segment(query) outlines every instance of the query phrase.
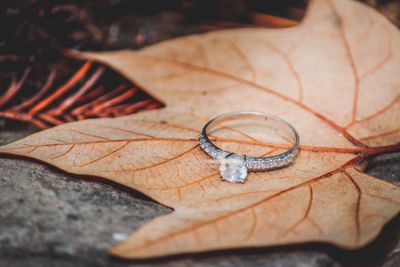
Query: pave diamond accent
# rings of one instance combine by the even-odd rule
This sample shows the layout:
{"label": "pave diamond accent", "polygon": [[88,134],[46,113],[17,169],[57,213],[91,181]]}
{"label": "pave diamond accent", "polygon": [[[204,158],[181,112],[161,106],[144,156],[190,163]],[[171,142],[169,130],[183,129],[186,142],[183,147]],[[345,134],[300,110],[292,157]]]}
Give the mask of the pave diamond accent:
{"label": "pave diamond accent", "polygon": [[285,166],[289,164],[293,159],[294,158],[294,154],[292,152],[288,152],[287,154],[269,157],[260,158],[254,157],[247,157],[246,160],[246,165],[249,170],[258,171],[273,169]]}
{"label": "pave diamond accent", "polygon": [[199,142],[200,146],[204,152],[205,152],[211,157],[214,159],[220,159],[224,157],[227,153],[213,145],[207,137],[201,134],[200,136],[199,134]]}

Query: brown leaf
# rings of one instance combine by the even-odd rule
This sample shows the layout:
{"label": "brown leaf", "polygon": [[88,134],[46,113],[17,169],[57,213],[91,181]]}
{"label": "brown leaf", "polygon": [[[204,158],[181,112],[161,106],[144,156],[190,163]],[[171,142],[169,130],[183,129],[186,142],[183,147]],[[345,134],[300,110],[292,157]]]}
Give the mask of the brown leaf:
{"label": "brown leaf", "polygon": [[[356,2],[344,0],[313,0],[302,24],[292,28],[275,30],[265,29],[245,29],[216,32],[168,41],[136,52],[130,51],[85,54],[81,56],[106,63],[129,78],[152,95],[166,102],[166,108],[114,119],[99,119],[67,124],[42,132],[1,148],[1,152],[39,159],[71,173],[100,176],[143,192],[155,200],[174,209],[171,214],[157,218],[136,231],[124,242],[111,249],[112,254],[128,258],[143,258],[181,253],[240,247],[266,246],[316,241],[330,242],[345,248],[359,248],[373,239],[387,221],[398,213],[400,206],[400,187],[364,173],[360,161],[366,157],[400,150],[399,92],[400,78],[400,35],[397,29],[378,13]],[[273,113],[291,122],[299,132],[302,140],[300,155],[290,167],[268,172],[251,172],[245,184],[232,184],[221,181],[217,171],[197,145],[197,135],[207,120],[216,115],[233,110],[255,110]],[[230,133],[229,138],[217,136],[219,144],[233,150],[246,148],[259,155],[284,147],[281,143],[270,143],[236,131]]]}

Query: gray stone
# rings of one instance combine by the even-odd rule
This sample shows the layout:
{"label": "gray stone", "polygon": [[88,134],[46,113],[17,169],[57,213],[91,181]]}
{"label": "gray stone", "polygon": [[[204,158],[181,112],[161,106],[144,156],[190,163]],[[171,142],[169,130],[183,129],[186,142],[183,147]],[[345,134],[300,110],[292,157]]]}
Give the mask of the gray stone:
{"label": "gray stone", "polygon": [[[343,251],[324,244],[302,245],[273,248],[243,249],[206,253],[194,255],[185,255],[145,261],[128,262],[108,256],[106,249],[122,237],[152,218],[168,213],[169,209],[132,190],[94,178],[76,177],[37,163],[25,160],[12,158],[0,158],[0,267],[14,266],[19,267],[57,267],[110,266],[114,267],[125,266],[216,266],[224,267],[233,266],[295,267],[378,266],[392,267],[400,265],[400,229],[399,218],[393,221],[373,244],[359,251],[351,252]],[[380,157],[372,161],[368,168],[368,172],[399,184],[400,164],[400,154]],[[8,143],[31,133],[33,129],[0,130],[0,144]]]}

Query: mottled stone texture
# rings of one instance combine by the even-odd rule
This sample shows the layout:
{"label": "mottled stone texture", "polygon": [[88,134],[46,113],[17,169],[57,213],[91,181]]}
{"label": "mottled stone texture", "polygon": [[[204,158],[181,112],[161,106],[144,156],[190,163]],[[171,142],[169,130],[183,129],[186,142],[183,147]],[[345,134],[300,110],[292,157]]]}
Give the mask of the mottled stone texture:
{"label": "mottled stone texture", "polygon": [[[152,218],[168,213],[169,209],[156,203],[135,191],[112,184],[108,184],[103,180],[95,178],[75,177],[31,161],[12,158],[0,158],[0,267],[38,267],[125,266],[265,266],[305,266],[317,267],[340,266],[380,266],[391,267],[400,266],[400,218],[393,220],[375,242],[363,250],[350,252],[340,250],[327,245],[315,244],[275,248],[262,248],[206,253],[198,255],[186,255],[148,261],[128,262],[109,257],[106,251],[107,247],[117,242],[117,238],[122,237]],[[383,156],[372,161],[367,172],[395,182],[400,183],[400,153],[389,156]],[[24,128],[4,127],[0,132],[0,144],[7,143],[27,135],[34,130]]]}

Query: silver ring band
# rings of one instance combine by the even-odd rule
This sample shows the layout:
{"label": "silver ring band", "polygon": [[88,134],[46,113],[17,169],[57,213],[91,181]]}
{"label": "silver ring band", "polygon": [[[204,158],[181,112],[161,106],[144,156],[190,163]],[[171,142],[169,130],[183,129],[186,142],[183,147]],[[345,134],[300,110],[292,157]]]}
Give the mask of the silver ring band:
{"label": "silver ring band", "polygon": [[[296,151],[298,150],[300,141],[299,135],[292,125],[278,117],[274,115],[260,112],[248,111],[241,111],[237,112],[233,112],[220,115],[211,120],[205,124],[199,137],[200,146],[204,152],[214,159],[218,159],[220,160],[232,158],[236,160],[241,160],[246,170],[246,177],[247,175],[247,170],[258,171],[263,171],[283,167],[289,164],[294,160]],[[275,128],[285,132],[288,135],[292,145],[287,151],[276,155],[263,157],[241,156],[229,151],[226,151],[218,147],[212,142],[208,136],[208,130],[215,126],[218,122],[222,122],[226,120],[232,120],[239,117],[250,117],[256,119],[261,119],[265,121]],[[235,179],[224,179],[233,182],[244,182],[245,179]]]}

